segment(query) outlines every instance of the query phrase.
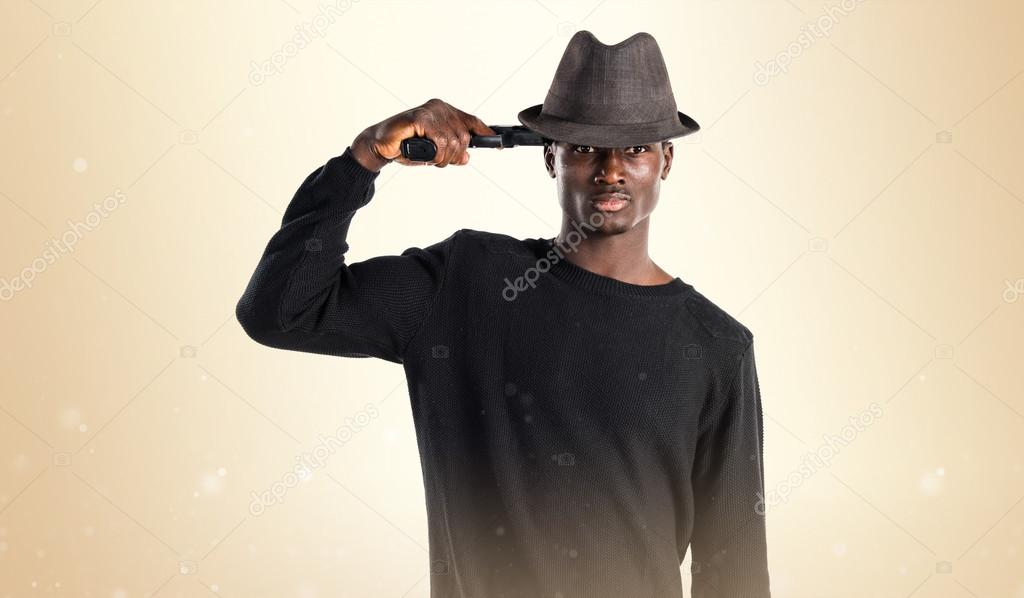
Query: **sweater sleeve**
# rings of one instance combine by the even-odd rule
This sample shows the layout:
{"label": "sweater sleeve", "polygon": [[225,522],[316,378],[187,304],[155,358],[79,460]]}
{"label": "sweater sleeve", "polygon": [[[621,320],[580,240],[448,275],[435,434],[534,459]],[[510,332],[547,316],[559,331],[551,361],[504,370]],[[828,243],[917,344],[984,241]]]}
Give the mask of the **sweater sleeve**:
{"label": "sweater sleeve", "polygon": [[739,359],[737,368],[726,395],[709,400],[701,414],[692,481],[695,502],[694,531],[691,538],[692,556],[692,598],[770,598],[764,508],[763,429],[761,398],[752,339]]}
{"label": "sweater sleeve", "polygon": [[261,344],[274,348],[347,357],[374,357],[403,364],[405,350],[422,325],[442,287],[457,233],[426,248],[412,247],[397,255],[380,256],[347,265],[345,261],[347,231],[357,209],[367,204],[374,194],[374,182],[379,174],[360,165],[348,146],[343,154],[327,161],[304,180],[286,209],[280,228],[271,238],[236,308],[236,317],[248,336]]}

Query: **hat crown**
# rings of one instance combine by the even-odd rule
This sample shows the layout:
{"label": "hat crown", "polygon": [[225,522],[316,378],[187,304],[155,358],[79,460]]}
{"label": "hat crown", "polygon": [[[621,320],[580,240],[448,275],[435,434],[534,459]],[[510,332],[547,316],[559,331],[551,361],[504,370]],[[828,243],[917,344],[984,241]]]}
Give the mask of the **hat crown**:
{"label": "hat crown", "polygon": [[544,112],[551,116],[594,124],[639,124],[672,118],[676,113],[676,106],[663,56],[654,37],[646,32],[639,32],[620,42],[612,45],[601,43],[590,31],[582,30],[573,35],[563,54],[544,102]]}
{"label": "hat crown", "polygon": [[615,44],[604,44],[589,31],[581,29],[572,36],[560,60],[543,103],[525,109],[518,114],[520,122],[550,139],[597,146],[621,146],[650,143],[693,133],[700,129],[698,123],[677,109],[664,58],[656,40],[649,32],[638,32]]}
{"label": "hat crown", "polygon": [[591,31],[582,30],[574,34],[564,52],[550,86],[550,91],[564,98],[572,98],[578,103],[610,104],[614,103],[637,104],[673,96],[665,61],[655,37],[646,32],[639,32],[613,45],[602,43]]}

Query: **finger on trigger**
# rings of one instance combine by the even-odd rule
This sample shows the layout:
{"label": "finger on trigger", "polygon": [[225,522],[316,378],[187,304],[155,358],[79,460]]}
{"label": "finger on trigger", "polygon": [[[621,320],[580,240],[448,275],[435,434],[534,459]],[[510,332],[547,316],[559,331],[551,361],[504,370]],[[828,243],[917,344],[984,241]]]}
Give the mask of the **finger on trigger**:
{"label": "finger on trigger", "polygon": [[457,164],[460,158],[460,154],[461,150],[459,137],[456,131],[453,130],[448,132],[448,149],[445,158],[445,166],[453,164]]}
{"label": "finger on trigger", "polygon": [[468,160],[468,151],[472,138],[471,132],[468,129],[464,128],[459,133],[459,155],[458,164],[465,164]]}
{"label": "finger on trigger", "polygon": [[434,143],[435,147],[435,154],[433,158],[425,163],[437,166],[444,163],[446,155],[449,150],[449,140],[443,130],[431,130],[428,136]]}

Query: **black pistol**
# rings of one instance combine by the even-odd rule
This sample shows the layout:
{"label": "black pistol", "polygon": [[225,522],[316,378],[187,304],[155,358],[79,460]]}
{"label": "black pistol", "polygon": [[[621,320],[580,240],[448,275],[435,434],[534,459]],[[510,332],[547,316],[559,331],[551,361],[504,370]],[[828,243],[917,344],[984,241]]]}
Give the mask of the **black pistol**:
{"label": "black pistol", "polygon": [[[491,126],[497,135],[472,135],[468,147],[497,148],[505,148],[519,146],[542,146],[546,138],[522,125],[513,126]],[[409,160],[427,162],[434,159],[436,155],[436,146],[429,138],[421,137],[412,137],[403,140],[400,145],[401,155]]]}

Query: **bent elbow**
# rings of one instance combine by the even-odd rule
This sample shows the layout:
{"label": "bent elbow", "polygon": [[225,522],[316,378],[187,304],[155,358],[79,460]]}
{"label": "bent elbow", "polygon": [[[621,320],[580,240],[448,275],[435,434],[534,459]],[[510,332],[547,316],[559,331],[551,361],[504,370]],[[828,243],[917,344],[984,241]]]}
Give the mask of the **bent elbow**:
{"label": "bent elbow", "polygon": [[256,304],[248,294],[241,296],[235,307],[235,316],[242,329],[250,339],[262,345],[275,347],[274,339],[280,339],[280,330],[275,329],[272,323],[266,319],[259,316],[259,310]]}

